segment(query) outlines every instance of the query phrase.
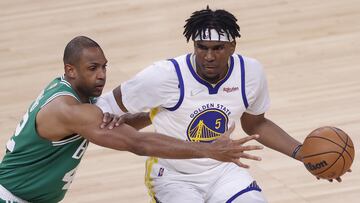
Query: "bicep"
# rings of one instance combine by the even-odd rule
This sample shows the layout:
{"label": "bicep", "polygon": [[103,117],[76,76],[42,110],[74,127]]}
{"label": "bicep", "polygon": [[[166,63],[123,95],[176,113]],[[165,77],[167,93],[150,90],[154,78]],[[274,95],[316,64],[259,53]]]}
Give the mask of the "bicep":
{"label": "bicep", "polygon": [[52,140],[57,139],[61,139],[72,134],[79,134],[85,137],[86,136],[82,135],[85,129],[92,130],[100,126],[102,119],[102,113],[101,109],[91,104],[83,104],[78,101],[74,98],[69,96],[62,96],[53,100],[41,109],[37,116],[37,125],[41,135]]}
{"label": "bicep", "polygon": [[248,134],[253,134],[259,126],[261,126],[262,123],[266,121],[264,114],[255,115],[251,114],[245,112],[241,117],[241,124],[244,131]]}
{"label": "bicep", "polygon": [[72,108],[72,118],[68,118],[69,123],[68,124],[72,129],[75,132],[79,134],[83,137],[87,139],[91,142],[100,146],[101,146],[118,150],[124,150],[128,151],[133,149],[131,148],[136,145],[138,136],[137,135],[137,131],[133,128],[125,124],[123,124],[110,130],[111,129],[105,128],[101,129],[100,126],[103,116],[102,112],[99,108],[94,105],[88,104],[82,104]]}
{"label": "bicep", "polygon": [[56,99],[51,102],[39,113],[38,119],[38,129],[42,137],[54,141],[63,139],[63,138],[72,134],[78,134],[95,144],[106,147],[119,150],[130,150],[135,146],[138,141],[137,131],[133,128],[125,124],[110,130],[106,128],[102,129],[100,127],[103,116],[101,109],[92,104],[82,104],[70,97],[62,97]]}

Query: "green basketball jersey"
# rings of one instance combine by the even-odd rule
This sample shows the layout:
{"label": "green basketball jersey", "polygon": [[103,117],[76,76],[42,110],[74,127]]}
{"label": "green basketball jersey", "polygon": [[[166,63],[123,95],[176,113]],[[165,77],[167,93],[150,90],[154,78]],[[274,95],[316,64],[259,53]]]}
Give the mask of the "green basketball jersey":
{"label": "green basketball jersey", "polygon": [[40,109],[55,98],[59,96],[67,95],[76,98],[79,102],[80,99],[67,81],[62,76],[52,81],[41,93],[28,109],[22,120],[17,127],[15,132],[6,145],[7,151],[0,165],[0,184],[16,196],[26,201],[40,203],[46,202],[47,203],[58,202],[62,200],[74,177],[78,165],[88,145],[88,141],[79,135],[75,134],[67,137],[60,141],[50,141],[39,136],[36,129],[36,116]]}

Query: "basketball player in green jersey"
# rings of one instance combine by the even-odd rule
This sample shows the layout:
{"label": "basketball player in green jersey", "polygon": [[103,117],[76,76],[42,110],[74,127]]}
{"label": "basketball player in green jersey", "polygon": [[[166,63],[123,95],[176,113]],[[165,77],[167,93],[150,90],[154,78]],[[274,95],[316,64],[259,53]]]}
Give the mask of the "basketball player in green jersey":
{"label": "basketball player in green jersey", "polygon": [[246,153],[243,151],[255,150],[263,147],[250,145],[244,146],[243,144],[250,140],[258,137],[257,135],[237,140],[231,140],[228,135],[233,131],[233,127],[214,143],[210,144],[186,142],[156,133],[141,133],[129,125],[123,124],[112,129],[101,128],[103,115],[102,111],[92,103],[95,98],[101,95],[106,79],[106,67],[107,61],[101,48],[96,42],[84,36],[73,38],[65,48],[64,57],[64,76],[55,79],[45,88],[31,105],[16,129],[14,134],[6,144],[6,153],[0,165],[0,202],[26,202],[47,203],[58,202],[62,200],[73,179],[78,165],[90,141],[98,145],[118,150],[129,151],[138,155],[155,156],[165,158],[211,158],[222,161],[235,163],[241,165],[239,158],[245,158],[259,160],[259,158]]}

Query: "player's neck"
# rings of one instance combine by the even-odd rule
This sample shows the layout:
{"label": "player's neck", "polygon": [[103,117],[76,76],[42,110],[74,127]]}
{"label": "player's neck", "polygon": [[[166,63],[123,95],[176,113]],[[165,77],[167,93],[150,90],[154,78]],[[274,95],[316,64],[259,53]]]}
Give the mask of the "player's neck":
{"label": "player's neck", "polygon": [[77,88],[76,84],[74,84],[73,80],[69,79],[65,74],[64,76],[64,80],[65,80],[69,83],[71,87],[79,98],[82,104],[83,103],[91,103],[90,101],[90,97],[87,96],[82,93],[79,89],[80,88]]}

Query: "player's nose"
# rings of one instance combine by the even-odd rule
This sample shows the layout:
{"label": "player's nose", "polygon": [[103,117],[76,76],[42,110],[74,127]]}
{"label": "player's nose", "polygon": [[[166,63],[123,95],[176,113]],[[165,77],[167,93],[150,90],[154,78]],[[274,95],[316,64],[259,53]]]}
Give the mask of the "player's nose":
{"label": "player's nose", "polygon": [[106,69],[102,68],[98,70],[97,73],[97,79],[105,80],[106,78]]}
{"label": "player's nose", "polygon": [[213,61],[215,58],[214,51],[212,49],[208,49],[206,52],[205,56],[205,60],[208,61]]}

